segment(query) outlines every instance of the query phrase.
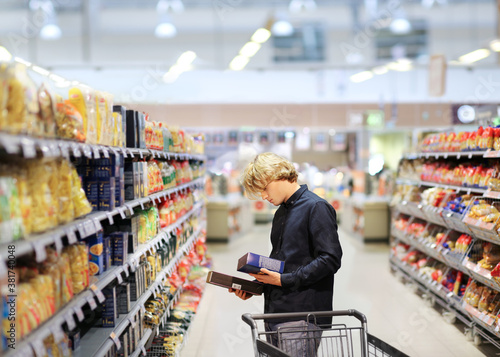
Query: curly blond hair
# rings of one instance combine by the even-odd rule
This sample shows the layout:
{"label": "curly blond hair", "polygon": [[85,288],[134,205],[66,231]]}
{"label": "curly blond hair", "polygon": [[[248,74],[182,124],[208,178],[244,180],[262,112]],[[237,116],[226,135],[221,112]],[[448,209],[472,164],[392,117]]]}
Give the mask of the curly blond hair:
{"label": "curly blond hair", "polygon": [[266,152],[256,156],[254,160],[247,165],[242,176],[241,182],[245,190],[245,194],[251,199],[258,199],[269,183],[273,181],[278,181],[285,180],[292,183],[297,182],[298,174],[293,164],[285,158],[270,152]]}

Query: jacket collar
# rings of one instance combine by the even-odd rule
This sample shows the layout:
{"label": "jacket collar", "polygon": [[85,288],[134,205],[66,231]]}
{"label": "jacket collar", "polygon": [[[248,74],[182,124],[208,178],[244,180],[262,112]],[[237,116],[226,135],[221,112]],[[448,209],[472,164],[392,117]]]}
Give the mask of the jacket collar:
{"label": "jacket collar", "polygon": [[289,208],[295,204],[296,202],[308,188],[307,185],[303,184],[305,185],[301,185],[299,189],[285,202],[282,204],[285,208]]}

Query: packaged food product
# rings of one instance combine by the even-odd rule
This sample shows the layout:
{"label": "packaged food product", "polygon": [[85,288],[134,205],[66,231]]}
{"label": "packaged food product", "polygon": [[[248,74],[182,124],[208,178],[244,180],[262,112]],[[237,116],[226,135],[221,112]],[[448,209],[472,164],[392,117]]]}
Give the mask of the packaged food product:
{"label": "packaged food product", "polygon": [[92,144],[97,144],[97,122],[96,105],[95,94],[93,90],[86,86],[70,87],[69,94],[69,100],[70,102],[82,116],[83,122],[84,134],[86,138],[86,142]]}
{"label": "packaged food product", "polygon": [[7,129],[7,116],[8,114],[7,109],[8,91],[9,93],[8,80],[7,71],[8,67],[8,63],[0,63],[0,131]]}
{"label": "packaged food product", "polygon": [[55,212],[55,208],[53,204],[52,195],[49,184],[50,176],[50,172],[42,161],[32,160],[27,163],[29,192],[32,200],[31,229],[32,232],[41,232],[53,227],[54,226]]}
{"label": "packaged food product", "polygon": [[61,298],[61,302],[63,305],[70,301],[74,295],[73,286],[72,274],[70,262],[70,257],[68,252],[66,249],[61,253],[59,265],[60,263],[61,281],[61,287],[62,291]]}
{"label": "packaged food product", "polygon": [[41,262],[40,271],[41,273],[49,276],[52,281],[53,295],[53,302],[54,310],[57,311],[62,307],[62,290],[61,286],[63,282],[60,267],[60,259],[57,255],[56,251],[52,248],[46,248],[47,258],[42,264]]}
{"label": "packaged food product", "polygon": [[91,212],[92,208],[86,196],[84,191],[81,186],[81,181],[75,168],[71,164],[72,195],[72,197],[74,208],[74,216],[79,217],[83,216]]}
{"label": "packaged food product", "polygon": [[56,163],[57,167],[58,183],[57,194],[58,192],[58,223],[63,224],[72,221],[74,218],[74,205],[72,197],[72,182],[71,165],[68,160],[64,159],[58,159]]}
{"label": "packaged food product", "polygon": [[19,208],[20,202],[18,190],[15,179],[11,177],[0,177],[0,242],[4,243],[21,238],[24,232],[21,212]]}
{"label": "packaged food product", "polygon": [[51,91],[46,83],[42,83],[42,84],[38,90],[38,101],[40,109],[40,113],[42,132],[45,137],[54,138],[56,135],[56,122],[55,113],[56,113],[54,100],[53,95]]}
{"label": "packaged food product", "polygon": [[79,111],[75,108],[73,104],[67,100],[63,102],[58,102],[56,105],[56,119],[57,135],[59,138],[63,138],[67,139],[74,140],[81,142],[85,142],[86,138],[83,122],[83,118]]}
{"label": "packaged food product", "polygon": [[85,289],[85,269],[84,265],[87,260],[83,260],[77,245],[71,245],[64,248],[64,252],[68,254],[70,264],[71,278],[73,290],[73,294],[77,294]]}

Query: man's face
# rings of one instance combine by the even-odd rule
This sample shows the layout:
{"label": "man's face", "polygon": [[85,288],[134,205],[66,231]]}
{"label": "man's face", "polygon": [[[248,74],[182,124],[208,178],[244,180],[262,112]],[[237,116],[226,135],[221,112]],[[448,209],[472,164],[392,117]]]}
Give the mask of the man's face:
{"label": "man's face", "polygon": [[271,181],[261,193],[262,199],[268,201],[274,205],[277,206],[281,205],[284,201],[286,197],[286,181]]}

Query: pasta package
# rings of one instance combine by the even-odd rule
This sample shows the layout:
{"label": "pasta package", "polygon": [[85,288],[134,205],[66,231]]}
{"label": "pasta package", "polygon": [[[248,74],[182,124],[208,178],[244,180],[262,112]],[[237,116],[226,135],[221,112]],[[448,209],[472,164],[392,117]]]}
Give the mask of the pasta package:
{"label": "pasta package", "polygon": [[63,305],[70,301],[74,295],[73,286],[72,275],[70,263],[70,258],[69,254],[66,249],[61,254],[60,260],[59,265],[60,263],[61,281],[61,302]]}
{"label": "pasta package", "polygon": [[83,119],[80,113],[71,103],[69,100],[62,102],[58,102],[56,105],[56,117],[57,137],[62,138],[84,142],[86,139],[84,128]]}
{"label": "pasta package", "polygon": [[8,63],[0,63],[0,130],[4,130],[7,126],[7,116],[8,114],[7,109],[8,91],[9,91],[7,71],[8,67]]}
{"label": "pasta package", "polygon": [[46,83],[42,83],[38,91],[38,101],[40,110],[41,128],[42,133],[45,137],[54,138],[56,135],[56,114],[55,105],[52,92],[51,92]]}
{"label": "pasta package", "polygon": [[53,282],[53,302],[54,310],[57,311],[62,307],[62,293],[61,288],[62,280],[62,276],[60,268],[60,259],[57,255],[56,251],[52,248],[46,248],[47,255],[47,259],[41,264],[40,271],[43,274],[48,275]]}
{"label": "pasta package", "polygon": [[82,259],[82,255],[77,245],[71,245],[66,247],[65,247],[64,251],[68,254],[69,258],[71,275],[71,279],[73,287],[73,293],[77,294],[84,290],[86,286],[85,266],[87,259]]}
{"label": "pasta package", "polygon": [[85,215],[91,212],[92,208],[89,202],[81,185],[81,181],[76,169],[71,164],[71,180],[72,192],[71,197],[73,202],[74,208],[74,217],[77,218]]}
{"label": "pasta package", "polygon": [[53,227],[54,215],[54,210],[51,191],[49,185],[50,173],[45,166],[36,160],[32,160],[27,164],[28,174],[28,181],[29,193],[31,197],[31,208],[32,212],[31,217],[31,231],[36,233],[41,232]]}
{"label": "pasta package", "polygon": [[74,219],[75,212],[74,211],[74,203],[72,197],[72,178],[71,165],[68,160],[64,159],[59,159],[57,163],[58,187],[58,220],[59,224],[63,224],[69,222]]}
{"label": "pasta package", "polygon": [[88,87],[83,86],[69,88],[69,101],[82,116],[83,122],[84,134],[86,138],[86,142],[90,144],[97,144],[97,125],[96,102],[94,91]]}

